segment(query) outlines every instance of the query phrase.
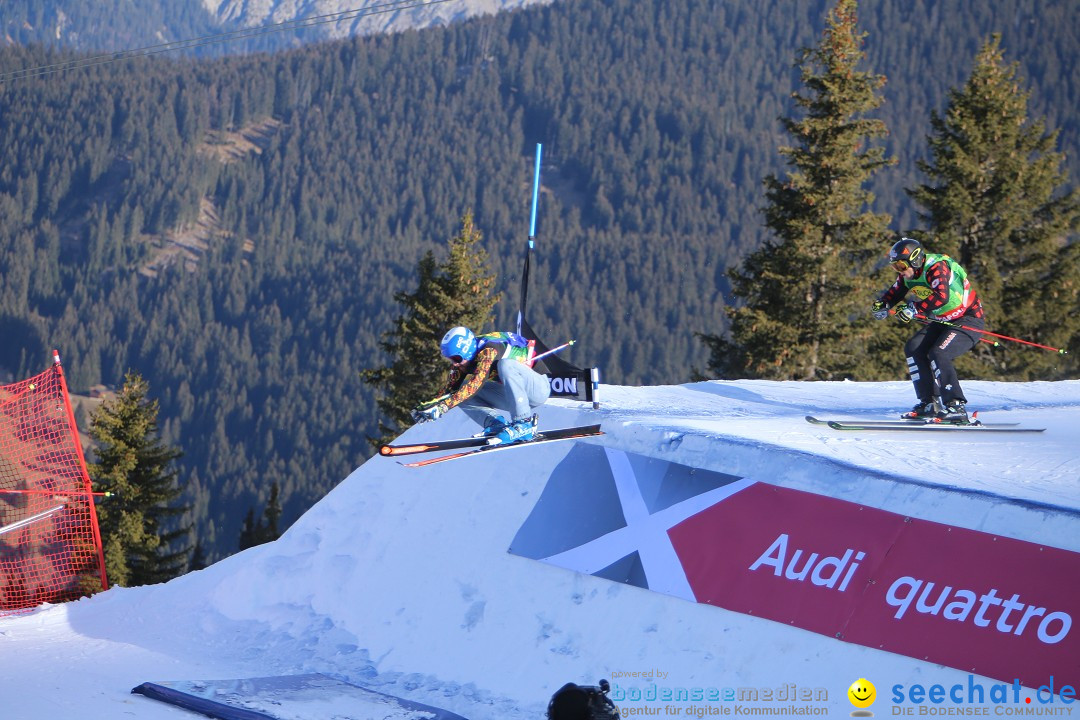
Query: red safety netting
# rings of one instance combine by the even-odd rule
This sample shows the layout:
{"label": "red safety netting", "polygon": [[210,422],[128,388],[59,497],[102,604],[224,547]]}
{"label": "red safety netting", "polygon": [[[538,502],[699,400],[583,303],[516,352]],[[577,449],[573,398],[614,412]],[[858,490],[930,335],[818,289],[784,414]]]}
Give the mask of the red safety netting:
{"label": "red safety netting", "polygon": [[0,616],[32,608],[44,602],[54,603],[70,600],[107,588],[101,543],[92,491],[58,354],[52,368],[34,377],[0,387]]}

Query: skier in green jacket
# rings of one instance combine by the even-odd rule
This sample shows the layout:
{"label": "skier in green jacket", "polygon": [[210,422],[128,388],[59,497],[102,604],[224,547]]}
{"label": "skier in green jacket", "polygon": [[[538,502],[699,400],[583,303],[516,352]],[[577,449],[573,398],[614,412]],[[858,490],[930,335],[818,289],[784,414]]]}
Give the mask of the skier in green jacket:
{"label": "skier in green jacket", "polygon": [[[872,305],[874,318],[882,320],[888,317],[890,308],[896,306],[895,315],[901,322],[909,323],[916,318],[926,322],[905,345],[905,355],[918,402],[903,418],[935,420],[964,424],[969,422],[965,397],[954,366],[954,360],[975,346],[985,325],[982,305],[963,268],[947,255],[927,253],[918,241],[904,237],[893,245],[889,254],[890,264],[898,274],[896,281]],[[909,293],[915,297],[907,301]]]}

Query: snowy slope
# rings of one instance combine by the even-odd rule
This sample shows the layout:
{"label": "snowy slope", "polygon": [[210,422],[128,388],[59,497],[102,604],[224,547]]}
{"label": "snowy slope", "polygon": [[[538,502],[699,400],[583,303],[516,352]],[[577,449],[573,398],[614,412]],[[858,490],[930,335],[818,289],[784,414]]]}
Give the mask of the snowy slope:
{"label": "snowy slope", "polygon": [[[226,679],[317,672],[454,712],[472,720],[541,718],[551,693],[566,682],[592,683],[627,672],[660,671],[671,686],[828,687],[830,715],[847,715],[852,708],[843,692],[855,678],[888,678],[889,683],[965,683],[966,673],[741,614],[574,572],[506,552],[557,466],[573,451],[575,443],[554,443],[417,469],[402,468],[394,459],[375,457],[361,466],[274,543],[257,547],[161,586],[111,590],[91,599],[0,620],[0,717],[8,718],[183,718],[192,714],[128,693],[142,681]],[[964,389],[986,420],[1006,420],[1049,428],[1038,435],[843,433],[804,422],[804,415],[890,417],[911,404],[909,383],[818,383],[737,381],[648,388],[601,386],[602,408],[554,400],[540,414],[544,428],[601,421],[607,435],[583,442],[1021,540],[1080,552],[1080,381],[1023,384],[971,382]],[[457,410],[439,422],[413,428],[404,436],[411,440],[468,435],[475,427]],[[1061,580],[1080,591],[1080,580],[1072,576]]]}

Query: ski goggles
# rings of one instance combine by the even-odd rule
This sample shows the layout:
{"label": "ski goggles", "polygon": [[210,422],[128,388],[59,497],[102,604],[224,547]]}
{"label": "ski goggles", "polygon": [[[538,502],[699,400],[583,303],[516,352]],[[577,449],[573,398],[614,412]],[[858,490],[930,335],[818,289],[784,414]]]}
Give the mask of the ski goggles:
{"label": "ski goggles", "polygon": [[907,261],[902,259],[891,262],[890,265],[898,272],[902,273],[913,266]]}

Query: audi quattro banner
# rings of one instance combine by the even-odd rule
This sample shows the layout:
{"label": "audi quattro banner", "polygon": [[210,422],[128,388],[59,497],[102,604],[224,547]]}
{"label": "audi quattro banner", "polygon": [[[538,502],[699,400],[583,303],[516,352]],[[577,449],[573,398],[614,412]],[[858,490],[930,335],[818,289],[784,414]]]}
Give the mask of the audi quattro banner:
{"label": "audi quattro banner", "polygon": [[925,657],[935,662],[1007,681],[1018,680],[1032,688],[1049,682],[1051,676],[1075,687],[1080,679],[1080,628],[1073,629],[1073,619],[1080,616],[1080,555],[1055,548],[914,519],[882,563],[877,582],[867,589],[867,602],[859,603],[845,630],[843,639],[909,656]]}
{"label": "audi quattro banner", "polygon": [[810,493],[755,483],[671,528],[669,534],[697,601],[763,617],[856,643],[934,662],[1008,682],[1018,679],[1027,685],[1080,685],[1080,642],[1072,621],[1080,614],[1080,554],[1054,548],[908,517]]}
{"label": "audi quattro banner", "polygon": [[626,584],[783,623],[858,644],[935,662],[1011,683],[1016,678],[1031,688],[1046,684],[1080,686],[1080,630],[1072,627],[1080,611],[1080,554],[909,517],[840,500],[595,445],[579,444],[554,468],[538,501],[511,543],[510,553]]}

